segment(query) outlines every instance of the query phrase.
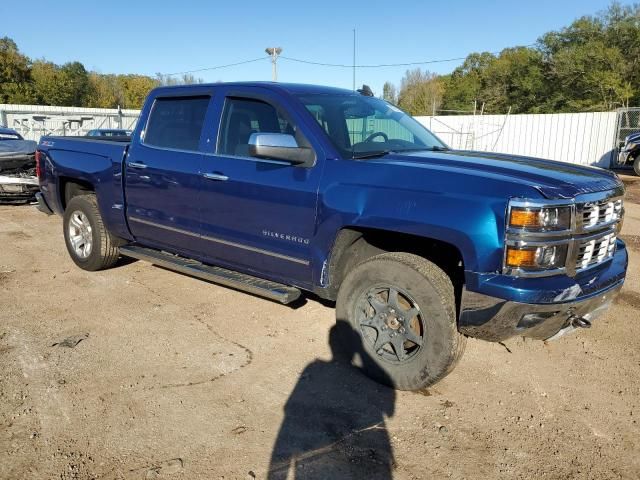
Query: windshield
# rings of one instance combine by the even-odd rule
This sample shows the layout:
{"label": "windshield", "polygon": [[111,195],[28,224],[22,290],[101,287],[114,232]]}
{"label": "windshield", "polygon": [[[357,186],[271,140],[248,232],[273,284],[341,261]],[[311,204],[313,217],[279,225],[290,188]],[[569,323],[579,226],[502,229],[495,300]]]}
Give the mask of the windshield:
{"label": "windshield", "polygon": [[298,97],[327,134],[343,158],[364,158],[380,156],[393,152],[400,152],[424,150],[441,150],[447,148],[441,141],[414,119],[396,107],[378,98],[346,94],[311,94]]}

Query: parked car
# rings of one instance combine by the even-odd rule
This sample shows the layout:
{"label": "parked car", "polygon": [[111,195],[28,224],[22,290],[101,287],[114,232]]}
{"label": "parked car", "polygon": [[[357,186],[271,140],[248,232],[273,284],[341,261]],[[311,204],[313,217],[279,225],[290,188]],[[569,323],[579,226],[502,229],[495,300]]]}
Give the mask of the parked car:
{"label": "parked car", "polygon": [[627,136],[618,157],[618,164],[621,166],[628,165],[632,166],[636,174],[640,176],[640,131]]}
{"label": "parked car", "polygon": [[606,310],[624,283],[628,253],[618,234],[623,218],[623,184],[612,171],[558,162],[503,154],[452,150],[410,116],[383,100],[342,89],[291,84],[231,83],[165,87],[150,92],[131,141],[96,141],[89,138],[49,137],[41,140],[37,155],[42,193],[38,197],[41,211],[63,215],[63,232],[69,255],[80,268],[91,271],[112,267],[120,255],[146,260],[161,266],[288,304],[296,302],[303,290],[336,302],[336,316],[355,363],[375,378],[399,389],[421,389],[447,376],[462,355],[467,335],[494,342],[517,336],[546,340],[589,325]]}
{"label": "parked car", "polygon": [[37,145],[36,141],[26,140],[15,130],[0,126],[0,204],[22,204],[35,201],[35,193],[39,191],[38,181],[35,172],[35,153]]}
{"label": "parked car", "polygon": [[118,129],[93,129],[87,132],[86,136],[98,137],[102,136],[103,137],[126,136],[130,136],[132,134],[132,130]]}

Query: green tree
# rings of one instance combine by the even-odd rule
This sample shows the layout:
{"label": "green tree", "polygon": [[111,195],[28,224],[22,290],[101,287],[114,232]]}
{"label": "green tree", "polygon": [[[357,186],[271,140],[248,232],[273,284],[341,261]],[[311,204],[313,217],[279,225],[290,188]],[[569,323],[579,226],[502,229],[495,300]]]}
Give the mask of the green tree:
{"label": "green tree", "polygon": [[141,108],[148,93],[159,84],[157,80],[147,76],[137,75],[121,75],[117,77],[117,82],[123,93],[123,102],[121,106],[125,108],[137,109]]}
{"label": "green tree", "polygon": [[605,44],[617,47],[624,56],[624,65],[623,65],[625,84],[621,92],[625,98],[624,103],[640,106],[640,4],[622,6],[618,3],[613,3],[603,16],[603,20],[606,26],[604,34]]}
{"label": "green tree", "polygon": [[493,112],[507,112],[510,108],[513,113],[537,112],[541,110],[541,104],[545,99],[545,72],[542,55],[538,50],[524,47],[504,49],[499,55],[488,64],[483,74],[481,94],[479,99],[485,104],[485,110]]}
{"label": "green tree", "polygon": [[[597,17],[582,17],[560,31],[546,33],[539,41],[539,46],[545,58],[550,93],[545,107],[545,111],[574,111],[607,110],[623,105],[630,93],[626,78],[627,68],[625,54],[613,40],[608,39],[610,28],[615,30],[615,26],[607,22],[605,13]],[[634,91],[640,86],[635,84]]]}
{"label": "green tree", "polygon": [[85,106],[90,87],[88,73],[82,63],[76,61],[67,63],[63,65],[59,68],[59,77],[66,96],[64,105],[77,106]]}
{"label": "green tree", "polygon": [[441,78],[444,85],[443,109],[469,111],[475,102],[485,105],[485,111],[505,112],[510,108],[515,113],[608,110],[619,106],[640,105],[640,5],[623,6],[614,2],[607,10],[596,15],[579,18],[563,29],[546,33],[539,40],[535,48],[519,47],[506,49],[497,56],[487,53],[475,53],[468,56],[464,63],[450,74]]}
{"label": "green tree", "polygon": [[395,85],[390,82],[385,82],[383,86],[383,91],[382,98],[388,102],[396,105],[398,101],[398,97]]}
{"label": "green tree", "polygon": [[401,86],[398,96],[398,105],[403,109],[412,115],[429,115],[440,107],[442,101],[444,86],[437,75],[428,71],[423,71],[419,69],[407,70],[401,82]]}
{"label": "green tree", "polygon": [[31,75],[33,82],[34,89],[38,104],[51,105],[63,105],[67,98],[66,92],[60,82],[59,68],[51,62],[43,60],[38,60],[33,63],[31,70]]}
{"label": "green tree", "polygon": [[203,79],[188,73],[185,73],[179,76],[173,75],[169,75],[160,73],[156,73],[156,77],[155,78],[158,84],[162,86],[187,85],[192,84],[200,84],[205,83]]}
{"label": "green tree", "polygon": [[36,99],[31,82],[30,73],[30,61],[26,56],[20,53],[15,42],[6,36],[0,39],[0,103],[35,103]]}
{"label": "green tree", "polygon": [[90,87],[88,74],[82,64],[78,62],[70,62],[60,67],[51,62],[43,60],[34,61],[31,71],[31,75],[36,96],[38,103],[46,105],[79,106],[86,105],[87,97],[90,91]]}
{"label": "green tree", "polygon": [[123,93],[115,75],[104,75],[93,72],[88,75],[89,85],[89,92],[87,98],[86,106],[96,108],[115,108],[119,105],[124,105]]}
{"label": "green tree", "polygon": [[445,76],[442,80],[444,85],[443,102],[442,108],[447,110],[456,111],[468,111],[473,108],[474,102],[481,102],[482,91],[485,83],[486,71],[489,65],[495,61],[495,56],[487,52],[473,53],[468,56],[460,67],[457,67],[449,76]]}

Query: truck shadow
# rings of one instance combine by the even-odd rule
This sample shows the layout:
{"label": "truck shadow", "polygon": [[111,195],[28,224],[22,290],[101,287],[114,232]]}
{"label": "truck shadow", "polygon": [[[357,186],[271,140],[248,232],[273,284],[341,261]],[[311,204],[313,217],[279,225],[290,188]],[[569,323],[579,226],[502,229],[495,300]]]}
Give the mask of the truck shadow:
{"label": "truck shadow", "polygon": [[385,419],[393,415],[395,403],[395,391],[369,379],[350,364],[351,360],[358,359],[369,368],[375,368],[372,360],[363,349],[359,335],[345,321],[340,321],[330,330],[329,341],[333,355],[331,361],[315,360],[304,369],[284,408],[285,416],[274,445],[267,478],[271,480],[298,479],[391,479],[394,460]]}
{"label": "truck shadow", "polygon": [[122,255],[120,255],[113,268],[116,268],[123,267],[137,262],[140,261],[134,258]]}

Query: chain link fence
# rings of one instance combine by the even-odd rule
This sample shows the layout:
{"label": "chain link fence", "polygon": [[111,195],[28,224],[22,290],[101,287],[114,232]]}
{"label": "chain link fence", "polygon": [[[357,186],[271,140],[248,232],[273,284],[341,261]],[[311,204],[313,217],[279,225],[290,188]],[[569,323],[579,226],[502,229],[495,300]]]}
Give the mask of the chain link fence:
{"label": "chain link fence", "polygon": [[640,132],[640,107],[630,107],[632,108],[617,109],[617,123],[616,142],[616,146],[619,150],[624,144],[625,138],[629,135],[635,133]]}

